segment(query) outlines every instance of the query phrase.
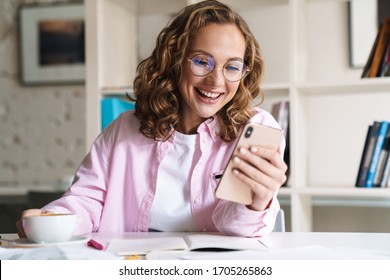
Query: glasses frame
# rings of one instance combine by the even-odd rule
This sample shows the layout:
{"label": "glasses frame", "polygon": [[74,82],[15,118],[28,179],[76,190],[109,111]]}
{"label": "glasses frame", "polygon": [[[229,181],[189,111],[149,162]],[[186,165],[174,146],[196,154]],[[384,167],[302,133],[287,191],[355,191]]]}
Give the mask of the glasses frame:
{"label": "glasses frame", "polygon": [[[200,77],[204,77],[212,73],[216,67],[217,65],[215,62],[214,58],[212,56],[205,54],[195,54],[190,58],[186,56],[185,58],[186,58],[189,63],[189,66],[192,73],[196,76]],[[194,73],[194,72],[191,66],[195,57],[200,55],[204,55],[209,57],[213,59],[214,63],[214,67],[207,73],[203,75],[198,74]],[[244,67],[245,67],[245,70],[241,71],[243,72],[241,78],[236,80],[231,80],[226,77],[224,69],[226,64],[235,60],[228,60],[228,61],[224,63],[222,69],[222,73],[225,79],[230,82],[237,82],[243,79],[251,70],[252,69],[248,68],[244,61],[240,61],[242,62]]]}

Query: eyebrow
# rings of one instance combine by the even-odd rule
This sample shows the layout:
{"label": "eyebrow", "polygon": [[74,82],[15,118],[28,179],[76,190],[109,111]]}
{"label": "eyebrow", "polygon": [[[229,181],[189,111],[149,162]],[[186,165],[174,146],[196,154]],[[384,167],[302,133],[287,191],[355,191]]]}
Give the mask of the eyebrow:
{"label": "eyebrow", "polygon": [[[190,51],[189,52],[190,56],[192,56],[198,54],[202,54],[207,55],[211,57],[215,60],[215,57],[211,54],[206,51],[202,50],[192,50]],[[231,57],[233,58],[229,58],[225,61],[239,60],[244,62],[244,59],[240,57]]]}

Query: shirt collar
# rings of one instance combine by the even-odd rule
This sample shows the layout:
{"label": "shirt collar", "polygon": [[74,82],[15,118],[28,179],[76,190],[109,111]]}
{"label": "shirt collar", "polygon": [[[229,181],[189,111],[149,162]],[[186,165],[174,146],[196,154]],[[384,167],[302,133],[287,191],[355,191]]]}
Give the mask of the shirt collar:
{"label": "shirt collar", "polygon": [[220,130],[220,125],[218,121],[218,117],[216,116],[212,116],[214,117],[209,118],[202,123],[198,128],[198,130],[197,130],[199,134],[203,133],[207,133],[210,138],[215,142],[219,141],[221,139],[218,135]]}

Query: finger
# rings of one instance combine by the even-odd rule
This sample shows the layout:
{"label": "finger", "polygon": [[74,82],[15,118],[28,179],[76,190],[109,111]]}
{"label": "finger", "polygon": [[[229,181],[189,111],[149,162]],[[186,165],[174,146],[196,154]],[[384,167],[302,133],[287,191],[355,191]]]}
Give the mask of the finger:
{"label": "finger", "polygon": [[[276,179],[269,176],[243,161],[241,161],[233,171],[233,174],[253,191],[257,200],[268,201],[270,200],[280,187],[281,183]],[[270,162],[266,164],[271,165]]]}
{"label": "finger", "polygon": [[30,209],[23,211],[20,218],[16,223],[16,225],[18,232],[18,236],[21,238],[25,238],[26,236],[23,226],[23,218],[26,217],[31,216],[38,215],[42,214],[45,210],[37,209]]}
{"label": "finger", "polygon": [[253,146],[250,148],[250,152],[263,158],[266,159],[278,167],[283,167],[284,163],[283,159],[281,155],[280,148],[274,149],[263,146]]}
{"label": "finger", "polygon": [[21,215],[21,219],[22,218],[30,216],[40,215],[45,212],[45,210],[39,209],[27,209],[29,210],[24,210]]}
{"label": "finger", "polygon": [[[248,157],[245,159],[240,159],[239,157],[235,157],[233,161],[234,162],[235,174],[239,175],[237,172],[240,172],[240,176],[244,179],[244,183],[251,186],[253,188],[258,188],[257,183],[264,185],[269,184],[269,176],[264,171],[264,169],[268,169],[264,166],[268,165],[271,166],[267,168],[273,168],[270,163],[258,157],[252,158],[250,162]],[[247,179],[243,176],[248,177]]]}
{"label": "finger", "polygon": [[17,232],[19,237],[21,238],[25,238],[26,236],[26,235],[23,228],[21,219],[20,219],[16,222]]}
{"label": "finger", "polygon": [[272,199],[275,193],[275,191],[260,183],[252,179],[245,174],[237,170],[234,170],[233,172],[237,178],[243,182],[246,185],[251,188],[255,195],[254,194],[254,199],[252,204],[251,205],[251,209],[260,211],[261,210],[265,209],[265,208],[269,203]]}
{"label": "finger", "polygon": [[[283,160],[275,150],[271,150],[267,148],[252,147],[250,152],[244,148],[239,148],[239,154],[243,162],[242,164],[239,160],[235,158],[236,167],[246,174],[254,180],[259,182],[267,186],[271,186],[273,190],[276,187],[272,185],[284,184],[286,178],[285,174],[287,167]],[[262,153],[266,154],[263,158]],[[249,163],[246,166],[244,162]]]}
{"label": "finger", "polygon": [[240,169],[233,169],[233,174],[241,181],[247,186],[251,188],[252,190],[253,191],[257,193],[261,187],[265,188],[265,186],[258,181],[253,179],[254,178],[248,175],[248,174],[244,172]]}
{"label": "finger", "polygon": [[276,150],[269,149],[265,147],[261,147],[257,146],[257,147],[254,146],[250,148],[250,152],[270,162],[274,166],[276,167],[278,172],[280,171],[284,174],[285,174],[288,168],[282,157],[280,151],[280,147]]}
{"label": "finger", "polygon": [[278,170],[271,163],[257,156],[251,156],[257,158],[257,162],[262,161],[262,170],[257,169],[253,164],[253,162],[249,163],[237,157],[233,161],[235,165],[234,167],[233,174],[241,181],[250,188],[254,193],[254,199],[252,204],[251,209],[259,211],[265,209],[276,193],[282,184],[284,174],[279,171],[275,171],[276,179],[266,174],[263,170],[273,169]]}

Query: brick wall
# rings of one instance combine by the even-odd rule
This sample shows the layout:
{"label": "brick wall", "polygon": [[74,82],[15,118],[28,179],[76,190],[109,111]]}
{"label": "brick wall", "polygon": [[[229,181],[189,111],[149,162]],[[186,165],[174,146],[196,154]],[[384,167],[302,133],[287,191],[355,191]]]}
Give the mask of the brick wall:
{"label": "brick wall", "polygon": [[[54,86],[42,86],[28,87],[20,85],[18,78],[18,55],[17,10],[19,4],[23,1],[9,0],[0,0],[0,184],[28,183],[37,184],[54,184],[64,176],[73,175],[78,165],[85,154],[85,89],[83,85]],[[29,3],[38,1],[25,1]]]}

